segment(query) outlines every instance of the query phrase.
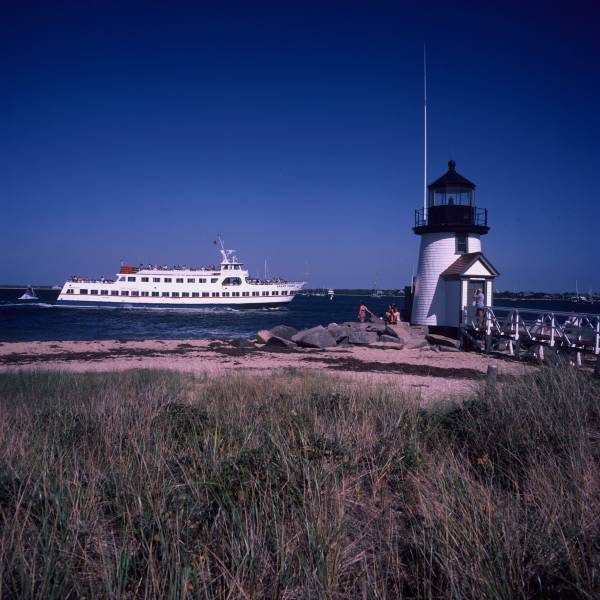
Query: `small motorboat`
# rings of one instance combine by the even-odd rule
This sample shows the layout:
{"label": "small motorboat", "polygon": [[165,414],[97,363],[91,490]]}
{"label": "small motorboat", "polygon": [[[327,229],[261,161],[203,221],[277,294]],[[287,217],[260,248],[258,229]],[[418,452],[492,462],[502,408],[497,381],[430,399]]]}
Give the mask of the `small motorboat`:
{"label": "small motorboat", "polygon": [[330,288],[327,293],[329,295],[329,299],[332,300],[333,300],[334,296],[334,292],[335,293],[333,288]]}
{"label": "small motorboat", "polygon": [[17,299],[22,301],[33,300],[39,300],[39,299],[32,287],[27,287],[25,291],[25,292]]}

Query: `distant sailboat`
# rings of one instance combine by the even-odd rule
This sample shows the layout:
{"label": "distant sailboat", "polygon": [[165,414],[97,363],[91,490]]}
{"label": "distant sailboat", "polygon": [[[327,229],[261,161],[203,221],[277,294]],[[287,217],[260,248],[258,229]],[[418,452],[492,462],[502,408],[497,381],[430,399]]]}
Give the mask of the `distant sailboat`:
{"label": "distant sailboat", "polygon": [[32,300],[40,300],[31,286],[28,286],[25,291],[18,299],[19,300],[25,300],[23,301]]}

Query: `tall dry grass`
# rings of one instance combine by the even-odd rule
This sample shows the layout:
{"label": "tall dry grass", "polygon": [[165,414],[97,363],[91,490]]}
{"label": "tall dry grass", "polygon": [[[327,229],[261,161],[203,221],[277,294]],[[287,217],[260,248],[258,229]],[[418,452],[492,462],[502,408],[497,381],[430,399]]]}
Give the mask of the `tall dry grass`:
{"label": "tall dry grass", "polygon": [[4,598],[462,598],[593,598],[600,594],[600,492],[599,487],[600,399],[597,382],[573,370],[549,370],[509,383],[492,396],[479,395],[422,409],[414,398],[398,396],[386,388],[350,386],[334,379],[291,372],[280,376],[208,380],[167,372],[137,371],[109,374],[20,373],[0,376],[0,595]]}

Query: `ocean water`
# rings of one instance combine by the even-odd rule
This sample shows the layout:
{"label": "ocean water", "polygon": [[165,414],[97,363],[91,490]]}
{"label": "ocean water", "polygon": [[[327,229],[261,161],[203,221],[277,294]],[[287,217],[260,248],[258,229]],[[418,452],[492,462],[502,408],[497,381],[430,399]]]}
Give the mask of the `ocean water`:
{"label": "ocean water", "polygon": [[[394,297],[336,296],[330,301],[328,297],[298,296],[285,307],[273,309],[189,309],[131,308],[127,309],[101,308],[71,308],[52,306],[58,292],[51,290],[37,290],[40,301],[32,304],[16,301],[22,290],[0,289],[0,341],[73,340],[117,339],[122,340],[167,339],[229,339],[253,337],[258,330],[270,328],[278,324],[286,324],[299,329],[336,322],[356,320],[359,304],[363,299],[375,314],[383,315],[389,303],[396,303],[400,309],[403,305],[403,299]],[[586,304],[563,301],[500,301],[496,304],[514,308],[550,311],[600,313],[600,304]]]}

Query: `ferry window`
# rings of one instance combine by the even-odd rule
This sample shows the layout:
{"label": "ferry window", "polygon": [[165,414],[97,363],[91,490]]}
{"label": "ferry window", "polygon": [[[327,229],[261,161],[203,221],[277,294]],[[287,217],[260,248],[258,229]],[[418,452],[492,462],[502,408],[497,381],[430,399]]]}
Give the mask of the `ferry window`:
{"label": "ferry window", "polygon": [[239,297],[240,295],[240,293],[238,292],[232,292],[232,296]]}
{"label": "ferry window", "polygon": [[156,282],[160,282],[160,277],[153,277],[153,282],[158,283]]}
{"label": "ferry window", "polygon": [[121,296],[129,296],[129,291],[121,291]]}
{"label": "ferry window", "polygon": [[149,282],[149,278],[147,277],[142,277],[141,280],[143,282]]}
{"label": "ferry window", "polygon": [[173,297],[179,297],[179,292],[172,292],[171,295]]}
{"label": "ferry window", "polygon": [[131,297],[132,296],[138,297],[139,296],[139,292],[137,291],[132,291],[131,293]]}
{"label": "ferry window", "polygon": [[225,297],[229,297],[230,295],[230,293],[228,292],[223,292],[222,296]]}
{"label": "ferry window", "polygon": [[152,292],[151,295],[152,293],[152,297],[157,297],[159,296],[159,292]]}
{"label": "ferry window", "polygon": [[162,297],[169,297],[169,292],[162,292]]}
{"label": "ferry window", "polygon": [[134,282],[136,281],[136,277],[127,277],[127,281],[130,282]]}
{"label": "ferry window", "polygon": [[119,294],[120,293],[116,290],[111,290],[111,296],[118,296]]}
{"label": "ferry window", "polygon": [[172,278],[164,278],[164,282],[166,283],[170,283],[172,282]]}
{"label": "ferry window", "polygon": [[206,283],[207,279],[206,281],[206,278],[200,278],[199,280],[198,278],[198,283]]}
{"label": "ferry window", "polygon": [[282,291],[281,294],[283,296],[287,296],[288,292],[286,291]]}
{"label": "ferry window", "polygon": [[81,294],[79,295],[86,295],[88,294],[88,290],[86,289],[80,289],[79,293]]}
{"label": "ferry window", "polygon": [[272,295],[279,295],[279,292],[278,291],[274,291],[273,290]]}
{"label": "ferry window", "polygon": [[101,289],[100,294],[105,296],[108,295],[108,290],[102,290]]}
{"label": "ferry window", "polygon": [[219,295],[219,292],[213,292],[212,295],[212,297],[219,297],[220,293]]}
{"label": "ferry window", "polygon": [[462,254],[467,253],[467,238],[466,234],[456,234],[456,248],[455,252],[458,254]]}
{"label": "ferry window", "polygon": [[216,278],[211,278],[211,283],[215,283],[219,280]]}
{"label": "ferry window", "polygon": [[189,293],[185,292],[184,292],[180,295],[183,297],[189,297]]}
{"label": "ferry window", "polygon": [[267,291],[263,291],[262,294],[262,296],[268,296],[269,294],[269,292]]}
{"label": "ferry window", "polygon": [[117,280],[121,281],[125,281],[125,277],[119,277],[119,279]]}
{"label": "ferry window", "polygon": [[146,297],[150,296],[149,295],[149,292],[146,292],[142,291],[141,294],[141,296]]}
{"label": "ferry window", "polygon": [[240,266],[238,265],[236,265],[235,264],[234,269],[239,270],[240,268]]}
{"label": "ferry window", "polygon": [[183,283],[184,281],[184,279],[182,278],[176,278],[176,283]]}
{"label": "ferry window", "polygon": [[237,277],[227,277],[222,281],[222,285],[240,285],[243,283],[242,282],[241,278]]}
{"label": "ferry window", "polygon": [[195,283],[195,278],[188,278],[187,281],[187,283]]}
{"label": "ferry window", "polygon": [[209,293],[207,292],[203,292],[202,295],[203,298],[208,297],[209,297]]}
{"label": "ferry window", "polygon": [[200,294],[197,292],[192,292],[191,296],[195,298],[199,297]]}
{"label": "ferry window", "polygon": [[73,294],[73,289],[68,289],[66,292],[66,294]]}
{"label": "ferry window", "polygon": [[255,291],[253,291],[252,294],[253,297],[259,296],[259,292]]}
{"label": "ferry window", "polygon": [[248,297],[249,296],[249,292],[242,292],[242,296],[244,297]]}
{"label": "ferry window", "polygon": [[91,290],[90,294],[91,293],[93,295],[98,295],[98,290]]}

